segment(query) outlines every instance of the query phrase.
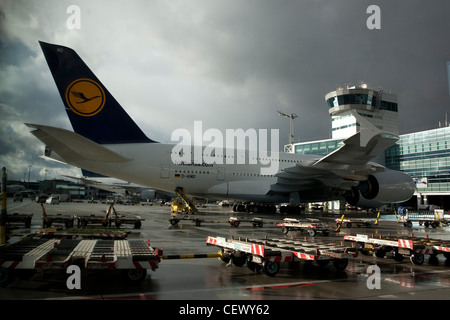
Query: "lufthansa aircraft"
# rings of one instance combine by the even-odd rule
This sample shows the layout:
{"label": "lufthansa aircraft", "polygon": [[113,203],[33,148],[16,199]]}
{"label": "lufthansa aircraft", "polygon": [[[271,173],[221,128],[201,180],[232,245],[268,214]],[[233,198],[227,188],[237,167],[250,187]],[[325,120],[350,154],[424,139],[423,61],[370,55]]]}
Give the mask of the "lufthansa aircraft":
{"label": "lufthansa aircraft", "polygon": [[35,124],[27,124],[34,135],[46,145],[45,156],[91,171],[168,192],[180,190],[191,196],[234,200],[251,205],[255,212],[264,208],[274,209],[273,204],[287,202],[294,204],[345,199],[354,206],[378,208],[385,204],[407,201],[414,193],[415,185],[411,177],[399,171],[393,171],[371,161],[388,147],[397,141],[398,137],[379,130],[366,118],[352,111],[360,125],[360,131],[344,141],[340,148],[325,156],[318,156],[273,152],[264,154],[233,147],[220,149],[216,143],[199,148],[193,144],[191,153],[188,145],[159,143],[147,137],[83,61],[74,50],[63,46],[39,42],[63,102],[74,132],[59,128]]}

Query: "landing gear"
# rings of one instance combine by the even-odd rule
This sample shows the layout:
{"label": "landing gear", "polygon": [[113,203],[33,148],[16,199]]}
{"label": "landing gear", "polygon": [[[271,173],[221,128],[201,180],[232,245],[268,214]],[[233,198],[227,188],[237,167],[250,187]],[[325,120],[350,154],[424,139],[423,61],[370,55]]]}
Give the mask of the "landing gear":
{"label": "landing gear", "polygon": [[237,204],[233,205],[233,212],[242,212],[261,213],[270,213],[275,214],[277,210],[275,205],[257,204]]}

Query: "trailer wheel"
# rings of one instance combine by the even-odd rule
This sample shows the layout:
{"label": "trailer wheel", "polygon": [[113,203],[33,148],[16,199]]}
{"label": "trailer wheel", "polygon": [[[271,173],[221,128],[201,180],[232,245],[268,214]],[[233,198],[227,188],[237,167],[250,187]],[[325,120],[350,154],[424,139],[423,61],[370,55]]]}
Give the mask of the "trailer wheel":
{"label": "trailer wheel", "polygon": [[233,264],[238,267],[243,267],[247,260],[247,258],[246,254],[236,252],[231,255],[231,259]]}
{"label": "trailer wheel", "polygon": [[264,273],[269,276],[273,276],[272,277],[276,275],[280,269],[280,264],[276,262],[268,261],[264,261],[263,264],[262,268]]}
{"label": "trailer wheel", "polygon": [[348,259],[346,258],[342,259],[334,259],[333,262],[334,267],[339,271],[341,271],[345,269],[347,267],[348,263]]}
{"label": "trailer wheel", "polygon": [[404,256],[403,255],[398,253],[398,250],[394,250],[392,253],[393,259],[398,262],[402,262],[404,260]]}
{"label": "trailer wheel", "polygon": [[259,273],[262,269],[263,266],[261,264],[249,261],[247,261],[247,265],[248,269],[252,271],[252,272]]}
{"label": "trailer wheel", "polygon": [[282,233],[284,234],[288,234],[289,230],[290,229],[286,227],[282,227]]}
{"label": "trailer wheel", "polygon": [[237,221],[233,221],[232,224],[232,226],[237,227],[239,227],[240,222],[236,220]]}
{"label": "trailer wheel", "polygon": [[411,228],[412,228],[413,225],[411,221],[407,221],[407,223],[406,221],[404,225],[406,226],[404,227]]}
{"label": "trailer wheel", "polygon": [[315,236],[316,232],[315,230],[309,230],[308,232],[310,236]]}
{"label": "trailer wheel", "polygon": [[230,261],[230,254],[228,252],[224,252],[224,251],[222,248],[220,251],[219,249],[218,255],[219,253],[219,258],[217,258],[225,263],[229,263]]}
{"label": "trailer wheel", "polygon": [[65,221],[65,227],[68,228],[73,228],[74,223],[72,219],[69,219]]}
{"label": "trailer wheel", "polygon": [[416,265],[420,265],[423,264],[424,260],[424,255],[420,253],[415,253],[411,255],[410,259],[412,263]]}
{"label": "trailer wheel", "polygon": [[140,222],[139,220],[135,222],[134,225],[134,229],[140,229],[142,225],[141,220]]}
{"label": "trailer wheel", "polygon": [[37,273],[37,269],[16,269],[15,272],[15,276],[16,276],[21,279],[23,279],[25,280],[30,278],[36,274]]}
{"label": "trailer wheel", "polygon": [[45,219],[44,219],[43,223],[43,227],[46,228],[50,228],[52,224],[53,220],[52,222],[52,219],[47,219],[49,218]]}
{"label": "trailer wheel", "polygon": [[331,261],[327,259],[328,260],[316,260],[317,265],[318,265],[322,268],[326,267],[329,263]]}
{"label": "trailer wheel", "polygon": [[32,217],[27,217],[25,222],[25,226],[26,228],[30,228],[31,226]]}
{"label": "trailer wheel", "polygon": [[144,281],[147,275],[147,270],[145,269],[128,269],[126,272],[127,279],[133,282],[139,282]]}
{"label": "trailer wheel", "polygon": [[171,219],[169,220],[171,224],[172,226],[173,224],[173,226],[178,224],[179,220],[175,219]]}
{"label": "trailer wheel", "polygon": [[376,257],[380,258],[384,258],[386,254],[386,250],[385,249],[381,247],[382,248],[378,248],[375,252]]}
{"label": "trailer wheel", "polygon": [[11,283],[14,279],[14,275],[13,271],[8,269],[9,268],[1,267],[0,265],[0,284],[1,286],[5,286]]}

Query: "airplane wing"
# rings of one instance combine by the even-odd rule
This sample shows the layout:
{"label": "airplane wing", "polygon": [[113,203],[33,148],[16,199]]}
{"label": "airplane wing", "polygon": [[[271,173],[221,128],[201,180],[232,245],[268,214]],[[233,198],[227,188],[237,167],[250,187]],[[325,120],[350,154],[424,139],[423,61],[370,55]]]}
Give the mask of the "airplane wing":
{"label": "airplane wing", "polygon": [[383,132],[379,130],[371,123],[355,111],[352,111],[352,113],[360,124],[361,127],[361,131],[343,141],[344,145],[340,148],[322,158],[313,165],[320,166],[324,163],[327,163],[336,165],[340,164],[355,165],[364,165],[375,158],[378,155],[393,144],[399,139],[398,135],[395,135]]}
{"label": "airplane wing", "polygon": [[296,166],[287,168],[276,175],[278,179],[276,184],[271,186],[271,190],[277,192],[299,192],[319,188],[331,188],[344,191],[350,190],[353,187],[357,186],[360,181],[367,180],[368,175],[378,172],[385,171],[384,167],[371,161],[387,148],[396,142],[399,138],[397,135],[380,131],[380,130],[355,111],[352,111],[361,127],[361,131],[343,141],[343,146],[323,157],[314,159],[308,162],[295,164]]}
{"label": "airplane wing", "polygon": [[127,162],[131,160],[108,149],[76,133],[63,129],[48,126],[32,124],[26,124],[28,127],[36,129],[30,132],[44,143],[47,147],[56,152],[59,156],[63,158],[66,163],[74,163],[85,160],[108,162],[118,163],[123,162]]}

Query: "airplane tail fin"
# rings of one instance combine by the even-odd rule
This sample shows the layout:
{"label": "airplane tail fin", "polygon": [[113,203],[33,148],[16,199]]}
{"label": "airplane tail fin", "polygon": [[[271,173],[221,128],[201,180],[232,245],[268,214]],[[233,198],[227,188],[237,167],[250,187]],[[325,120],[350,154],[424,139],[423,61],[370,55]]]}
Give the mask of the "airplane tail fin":
{"label": "airplane tail fin", "polygon": [[78,55],[75,51],[70,48],[43,42],[39,42],[65,107],[74,131],[79,134],[99,144],[155,142],[147,137],[88,67]]}

